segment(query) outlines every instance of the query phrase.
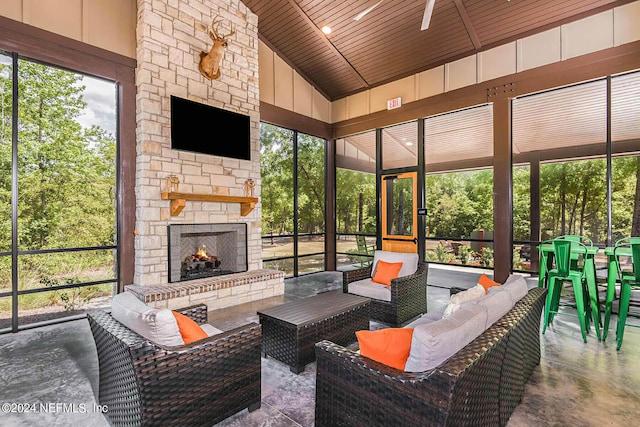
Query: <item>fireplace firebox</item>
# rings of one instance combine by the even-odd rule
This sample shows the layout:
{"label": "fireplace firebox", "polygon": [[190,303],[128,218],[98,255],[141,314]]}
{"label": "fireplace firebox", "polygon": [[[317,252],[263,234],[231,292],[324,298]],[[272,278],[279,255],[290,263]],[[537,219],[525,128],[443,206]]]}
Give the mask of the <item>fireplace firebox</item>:
{"label": "fireplace firebox", "polygon": [[169,282],[175,282],[248,271],[247,241],[247,224],[173,224],[168,226],[169,274]]}

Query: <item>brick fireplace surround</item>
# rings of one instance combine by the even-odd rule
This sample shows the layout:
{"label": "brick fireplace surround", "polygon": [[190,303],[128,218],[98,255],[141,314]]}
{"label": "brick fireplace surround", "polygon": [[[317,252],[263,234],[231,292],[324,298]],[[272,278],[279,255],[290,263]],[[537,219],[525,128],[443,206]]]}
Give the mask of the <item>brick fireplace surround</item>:
{"label": "brick fireplace surround", "polygon": [[[178,298],[175,303],[206,301],[211,308],[231,305],[284,293],[283,273],[262,269],[261,244],[261,203],[247,216],[241,216],[239,203],[188,201],[179,216],[170,217],[169,202],[160,199],[165,178],[173,174],[180,179],[179,192],[187,193],[242,196],[244,181],[250,178],[256,182],[254,194],[260,198],[258,46],[257,16],[238,0],[138,0],[137,38],[136,101],[136,223],[134,284],[126,287],[148,302],[175,306],[167,300]],[[172,224],[200,224],[205,223],[247,223],[247,272],[169,284],[167,225]],[[170,146],[170,95],[249,115],[251,124],[251,160],[247,161],[172,150]],[[208,81],[198,71],[199,53],[212,47],[207,29],[215,17],[219,22],[218,31],[225,34],[235,29],[220,65],[222,74],[218,80]],[[201,124],[210,127],[213,140],[217,129],[210,123]],[[215,298],[224,298],[226,302],[214,302]]]}

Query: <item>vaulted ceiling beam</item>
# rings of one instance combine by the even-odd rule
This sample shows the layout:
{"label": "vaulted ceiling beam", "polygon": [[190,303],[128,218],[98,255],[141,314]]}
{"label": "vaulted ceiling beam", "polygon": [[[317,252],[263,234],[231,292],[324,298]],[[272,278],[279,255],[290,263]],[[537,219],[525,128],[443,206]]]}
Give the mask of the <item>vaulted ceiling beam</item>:
{"label": "vaulted ceiling beam", "polygon": [[454,0],[455,5],[463,21],[464,25],[471,40],[476,50],[477,49],[481,49],[481,44],[479,38],[476,33],[471,21],[471,20],[465,7],[462,0]]}
{"label": "vaulted ceiling beam", "polygon": [[295,0],[287,0],[292,7],[299,15],[320,38],[335,55],[349,68],[364,87],[364,88],[368,88],[369,84],[355,68],[341,53],[307,15],[298,4]]}

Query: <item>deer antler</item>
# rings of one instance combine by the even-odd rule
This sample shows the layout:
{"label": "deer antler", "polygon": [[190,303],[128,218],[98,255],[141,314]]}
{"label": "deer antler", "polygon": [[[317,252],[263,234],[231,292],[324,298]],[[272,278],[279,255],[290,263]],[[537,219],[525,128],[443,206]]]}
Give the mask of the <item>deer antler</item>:
{"label": "deer antler", "polygon": [[214,40],[221,40],[231,36],[235,34],[235,30],[232,29],[230,33],[227,34],[220,37],[217,31],[216,24],[220,21],[216,21],[217,15],[212,19],[211,29],[209,33],[211,38]]}
{"label": "deer antler", "polygon": [[213,19],[212,21],[211,28],[209,32],[210,37],[214,40],[218,39],[219,37],[216,30],[216,22],[217,14]]}

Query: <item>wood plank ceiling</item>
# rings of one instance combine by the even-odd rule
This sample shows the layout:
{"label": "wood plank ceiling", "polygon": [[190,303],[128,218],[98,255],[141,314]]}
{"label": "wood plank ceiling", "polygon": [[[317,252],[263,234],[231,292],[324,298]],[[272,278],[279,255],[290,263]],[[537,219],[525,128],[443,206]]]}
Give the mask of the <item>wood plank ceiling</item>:
{"label": "wood plank ceiling", "polygon": [[[336,99],[446,63],[526,36],[630,2],[628,0],[436,0],[430,27],[424,31],[420,30],[426,0],[384,0],[362,19],[354,22],[354,17],[364,10],[376,4],[380,0],[244,0],[245,4],[259,17],[259,36],[331,100]],[[327,36],[319,29],[327,24],[334,31]]]}

